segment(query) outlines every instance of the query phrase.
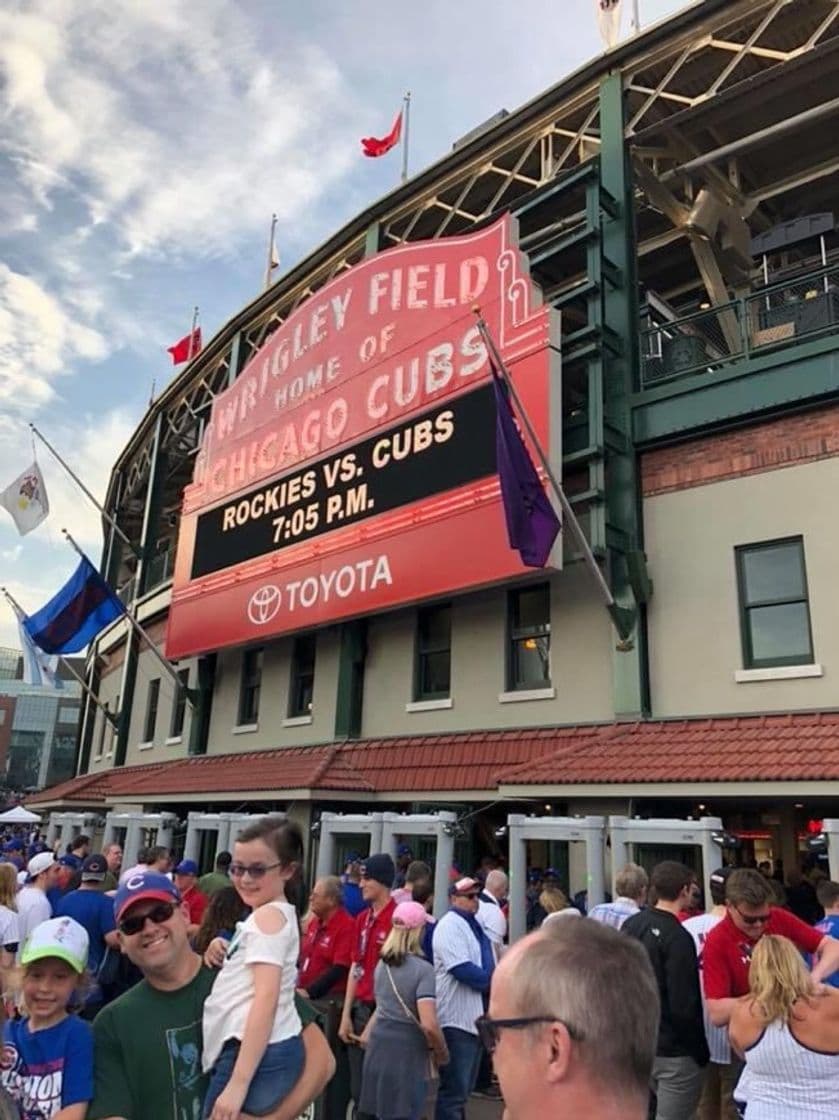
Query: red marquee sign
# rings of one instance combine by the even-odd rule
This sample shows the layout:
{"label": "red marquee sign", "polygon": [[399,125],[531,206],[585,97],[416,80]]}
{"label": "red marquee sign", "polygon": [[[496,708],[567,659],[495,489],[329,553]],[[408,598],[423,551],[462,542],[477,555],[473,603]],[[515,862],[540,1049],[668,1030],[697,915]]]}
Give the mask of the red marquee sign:
{"label": "red marquee sign", "polygon": [[[498,582],[527,571],[508,544],[495,467],[493,402],[487,352],[475,322],[474,306],[479,305],[556,470],[561,466],[561,391],[556,314],[543,306],[516,244],[514,220],[507,216],[478,233],[397,247],[370,258],[330,282],[293,313],[252,358],[233,385],[215,399],[192,482],[185,490],[166,649],[173,660],[228,645],[240,644]],[[560,564],[560,543],[552,560]]]}

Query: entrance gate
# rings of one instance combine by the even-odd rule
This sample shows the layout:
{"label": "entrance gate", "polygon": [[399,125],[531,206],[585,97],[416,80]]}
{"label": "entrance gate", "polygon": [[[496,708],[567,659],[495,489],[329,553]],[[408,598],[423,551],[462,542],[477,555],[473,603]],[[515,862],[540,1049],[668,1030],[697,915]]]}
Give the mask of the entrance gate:
{"label": "entrance gate", "polygon": [[511,942],[526,934],[526,889],[527,857],[526,846],[528,841],[561,841],[584,844],[586,856],[586,885],[589,907],[604,900],[604,849],[605,818],[601,816],[573,817],[533,817],[515,814],[508,817],[510,885],[509,890],[509,938]]}
{"label": "entrance gate", "polygon": [[650,844],[658,846],[699,847],[701,855],[701,874],[704,893],[706,900],[710,899],[710,875],[721,863],[720,850],[714,836],[719,837],[723,831],[721,818],[703,817],[698,820],[680,819],[639,819],[620,816],[609,816],[609,830],[611,842],[613,879],[618,870],[633,859],[633,847],[637,844]]}
{"label": "entrance gate", "polygon": [[[232,846],[241,831],[251,823],[262,818],[267,814],[247,814],[226,812],[213,813],[189,812],[187,818],[187,830],[185,843],[184,858],[194,860],[200,868],[207,858],[208,840],[211,851],[207,870],[211,870],[219,853],[223,851],[232,851]],[[273,813],[269,816],[284,820],[287,816],[283,813]]]}
{"label": "entrance gate", "polygon": [[155,834],[154,845],[172,849],[173,829],[178,825],[178,819],[175,814],[167,812],[154,813],[132,812],[111,812],[106,815],[103,842],[103,849],[116,839],[117,830],[124,830],[123,851],[123,868],[135,866],[140,848],[149,845],[152,841],[143,836],[144,832]]}
{"label": "entrance gate", "polygon": [[368,855],[382,850],[382,813],[358,814],[339,814],[331,812],[322,812],[319,822],[319,845],[316,866],[316,878],[339,873],[335,866],[336,850],[336,838],[363,835],[369,838]]}
{"label": "entrance gate", "polygon": [[401,814],[389,812],[382,813],[382,849],[396,859],[399,839],[406,836],[433,837],[436,841],[434,872],[434,913],[439,919],[448,907],[449,872],[453,864],[456,814],[444,811],[436,814]]}

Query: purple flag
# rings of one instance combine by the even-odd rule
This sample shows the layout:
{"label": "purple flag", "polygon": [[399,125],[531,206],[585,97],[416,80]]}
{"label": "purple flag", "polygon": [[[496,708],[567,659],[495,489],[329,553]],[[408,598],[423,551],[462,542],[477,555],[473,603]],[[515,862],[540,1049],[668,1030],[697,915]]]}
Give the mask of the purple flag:
{"label": "purple flag", "polygon": [[560,520],[549,501],[516,423],[511,407],[506,386],[499,372],[491,361],[496,405],[496,446],[497,464],[510,546],[519,551],[522,562],[530,567],[544,567],[561,526]]}

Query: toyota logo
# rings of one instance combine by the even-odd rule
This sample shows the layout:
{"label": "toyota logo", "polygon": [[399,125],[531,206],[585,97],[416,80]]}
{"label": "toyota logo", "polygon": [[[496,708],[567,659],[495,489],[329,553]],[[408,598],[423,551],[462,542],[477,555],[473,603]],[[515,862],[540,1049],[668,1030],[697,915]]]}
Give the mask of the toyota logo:
{"label": "toyota logo", "polygon": [[274,585],[265,585],[254,592],[249,601],[247,609],[248,618],[255,626],[261,626],[270,622],[279,612],[281,604],[281,593],[279,588]]}

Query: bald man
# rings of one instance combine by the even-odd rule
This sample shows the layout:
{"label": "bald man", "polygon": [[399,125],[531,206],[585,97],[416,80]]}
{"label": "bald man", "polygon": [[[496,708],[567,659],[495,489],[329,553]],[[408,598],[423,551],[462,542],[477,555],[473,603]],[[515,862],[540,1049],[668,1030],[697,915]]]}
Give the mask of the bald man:
{"label": "bald man", "polygon": [[600,923],[584,918],[573,922],[556,922],[516,943],[502,959],[493,976],[488,1014],[480,1023],[481,1040],[490,1049],[506,1107],[505,1120],[541,1120],[552,1116],[584,1117],[588,1120],[647,1120],[650,1077],[657,1044],[659,995],[649,958],[637,942]]}

